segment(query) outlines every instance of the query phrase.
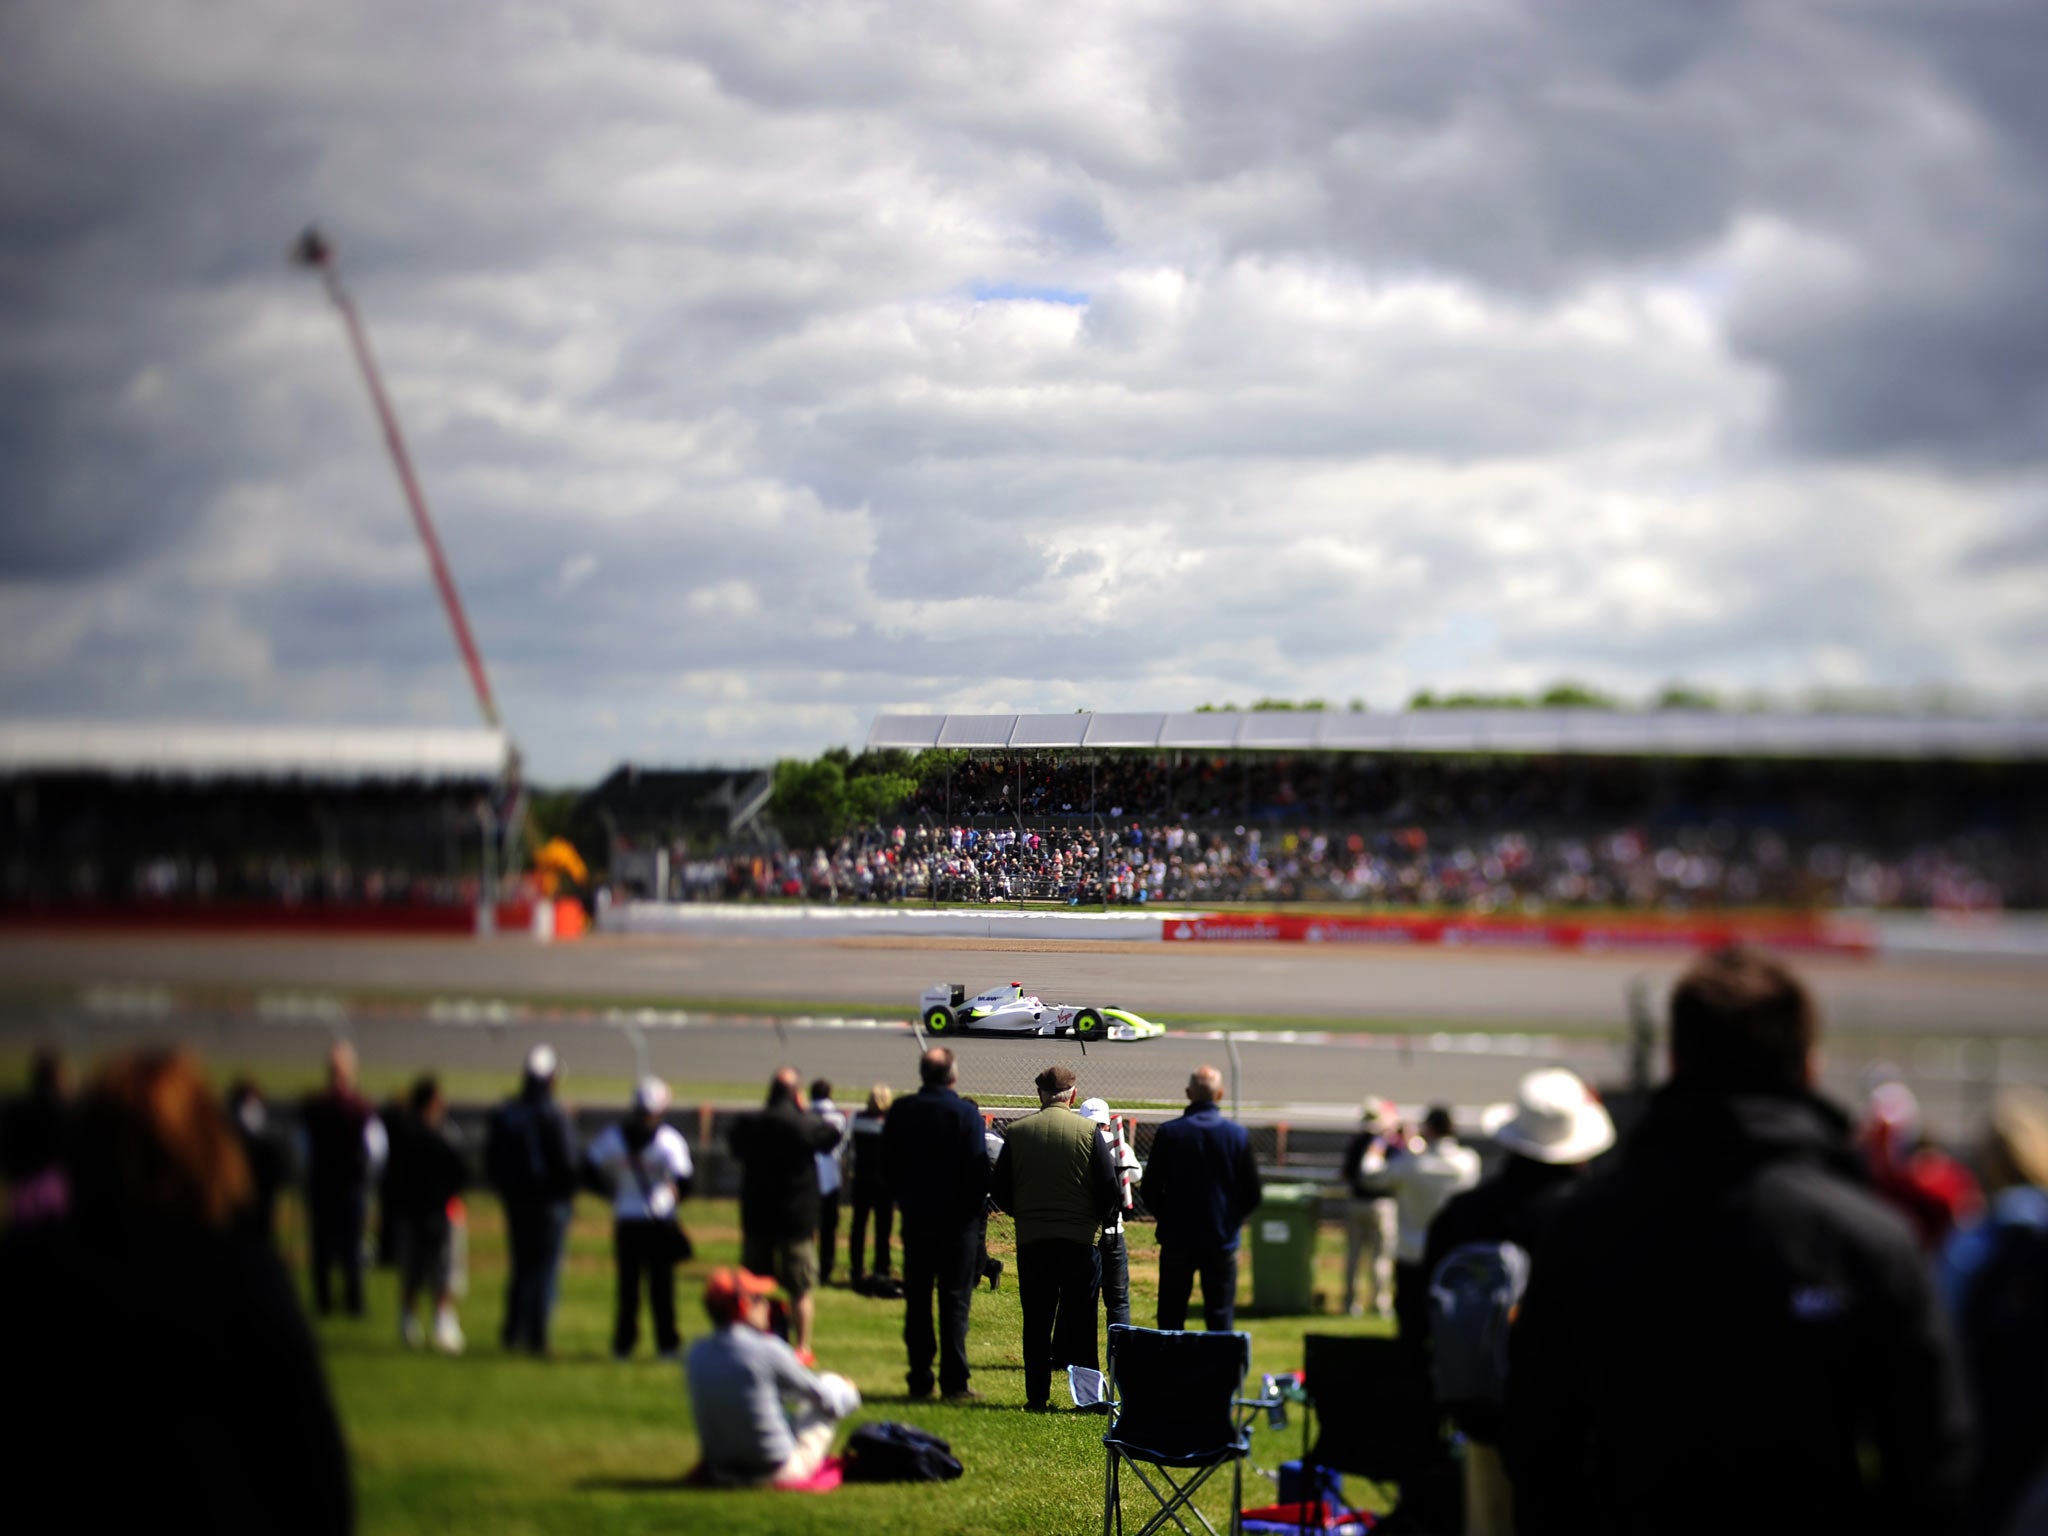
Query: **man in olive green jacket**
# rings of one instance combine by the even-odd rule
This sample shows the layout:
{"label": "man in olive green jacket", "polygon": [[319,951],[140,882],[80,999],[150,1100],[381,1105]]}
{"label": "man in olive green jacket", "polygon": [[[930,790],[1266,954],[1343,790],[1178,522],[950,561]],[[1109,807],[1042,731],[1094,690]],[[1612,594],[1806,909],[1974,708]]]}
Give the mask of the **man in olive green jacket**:
{"label": "man in olive green jacket", "polygon": [[1041,1111],[1011,1122],[994,1170],[992,1193],[998,1207],[1014,1216],[1016,1224],[1027,1409],[1047,1411],[1052,1369],[1067,1364],[1097,1369],[1096,1298],[1100,1277],[1096,1238],[1121,1201],[1114,1157],[1091,1121],[1075,1111],[1075,1073],[1068,1067],[1054,1064],[1037,1075]]}

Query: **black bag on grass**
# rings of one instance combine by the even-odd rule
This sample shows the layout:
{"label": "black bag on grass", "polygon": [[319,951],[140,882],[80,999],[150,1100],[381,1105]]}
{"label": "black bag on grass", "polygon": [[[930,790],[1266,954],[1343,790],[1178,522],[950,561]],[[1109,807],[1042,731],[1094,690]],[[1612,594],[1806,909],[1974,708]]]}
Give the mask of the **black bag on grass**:
{"label": "black bag on grass", "polygon": [[949,1442],[915,1426],[892,1420],[861,1425],[850,1434],[843,1453],[843,1480],[850,1482],[950,1481],[962,1476],[963,1464],[951,1454]]}

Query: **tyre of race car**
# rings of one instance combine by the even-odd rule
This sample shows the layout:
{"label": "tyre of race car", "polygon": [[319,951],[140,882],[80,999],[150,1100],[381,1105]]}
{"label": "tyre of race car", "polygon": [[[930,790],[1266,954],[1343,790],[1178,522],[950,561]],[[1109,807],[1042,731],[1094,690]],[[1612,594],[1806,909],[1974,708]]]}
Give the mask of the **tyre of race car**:
{"label": "tyre of race car", "polygon": [[955,1020],[951,1010],[938,1004],[928,1009],[924,1017],[924,1025],[926,1032],[936,1035],[951,1033],[955,1025]]}
{"label": "tyre of race car", "polygon": [[1096,1009],[1082,1009],[1075,1017],[1073,1026],[1075,1034],[1082,1038],[1093,1038],[1103,1033],[1103,1020],[1101,1015]]}

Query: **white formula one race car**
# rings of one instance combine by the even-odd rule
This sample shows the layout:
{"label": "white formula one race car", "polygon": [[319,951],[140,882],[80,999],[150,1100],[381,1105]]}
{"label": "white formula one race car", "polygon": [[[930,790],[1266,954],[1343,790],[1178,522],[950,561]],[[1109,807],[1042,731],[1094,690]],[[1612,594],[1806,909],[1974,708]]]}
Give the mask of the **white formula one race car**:
{"label": "white formula one race car", "polygon": [[1021,982],[992,988],[969,999],[962,984],[940,983],[928,988],[920,998],[923,1029],[933,1036],[974,1033],[1040,1036],[1069,1036],[1085,1040],[1138,1040],[1164,1035],[1164,1027],[1114,1005],[1079,1005],[1048,1003],[1023,991]]}

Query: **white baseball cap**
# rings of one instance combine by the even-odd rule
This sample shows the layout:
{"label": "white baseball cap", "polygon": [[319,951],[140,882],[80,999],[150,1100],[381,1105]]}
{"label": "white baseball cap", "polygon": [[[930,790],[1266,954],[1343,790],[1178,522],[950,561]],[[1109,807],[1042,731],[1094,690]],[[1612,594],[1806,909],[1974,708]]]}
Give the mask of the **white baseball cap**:
{"label": "white baseball cap", "polygon": [[550,1080],[556,1075],[558,1064],[556,1053],[549,1044],[541,1043],[531,1048],[526,1057],[525,1070],[527,1076],[536,1080]]}
{"label": "white baseball cap", "polygon": [[1110,1123],[1111,1113],[1106,1101],[1100,1098],[1092,1098],[1082,1102],[1078,1107],[1080,1113],[1102,1127]]}
{"label": "white baseball cap", "polygon": [[1567,1069],[1555,1068],[1531,1072],[1520,1081],[1513,1116],[1496,1131],[1496,1140],[1504,1149],[1538,1162],[1554,1165],[1571,1165],[1586,1162],[1613,1146],[1616,1134],[1609,1114],[1580,1077]]}
{"label": "white baseball cap", "polygon": [[649,1075],[639,1079],[633,1098],[633,1106],[639,1112],[654,1116],[665,1113],[671,1102],[671,1092],[667,1084],[657,1076]]}

